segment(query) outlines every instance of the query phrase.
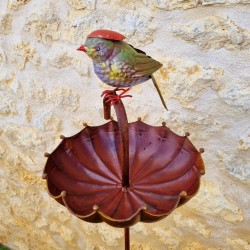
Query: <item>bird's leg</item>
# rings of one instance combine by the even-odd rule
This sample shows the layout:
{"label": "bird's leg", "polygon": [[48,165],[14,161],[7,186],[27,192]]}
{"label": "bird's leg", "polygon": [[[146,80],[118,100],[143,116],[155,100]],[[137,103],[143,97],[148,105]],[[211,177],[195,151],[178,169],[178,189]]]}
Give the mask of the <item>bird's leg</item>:
{"label": "bird's leg", "polygon": [[[102,96],[105,96],[107,99],[106,103],[107,102],[111,101],[111,105],[112,105],[117,102],[122,98],[127,97],[133,97],[130,95],[123,95],[127,92],[132,88],[122,89],[124,88],[118,88],[118,87],[113,90],[109,90],[103,91]],[[122,91],[120,90],[124,91],[118,95],[114,95],[115,92],[116,94],[116,91]]]}

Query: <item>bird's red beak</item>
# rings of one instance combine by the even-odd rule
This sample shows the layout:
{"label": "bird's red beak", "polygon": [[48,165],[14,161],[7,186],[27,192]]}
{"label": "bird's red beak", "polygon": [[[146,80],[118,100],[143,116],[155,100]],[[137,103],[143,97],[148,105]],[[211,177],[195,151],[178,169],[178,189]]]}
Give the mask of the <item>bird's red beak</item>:
{"label": "bird's red beak", "polygon": [[86,52],[86,47],[85,49],[84,45],[82,45],[76,50]]}

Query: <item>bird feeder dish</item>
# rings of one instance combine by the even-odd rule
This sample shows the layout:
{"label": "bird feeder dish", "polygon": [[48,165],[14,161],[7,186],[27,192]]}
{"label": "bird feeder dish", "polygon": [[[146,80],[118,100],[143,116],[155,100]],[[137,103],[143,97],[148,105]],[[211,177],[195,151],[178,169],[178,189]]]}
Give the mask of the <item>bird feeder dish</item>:
{"label": "bird feeder dish", "polygon": [[70,137],[61,137],[62,141],[56,149],[50,154],[46,153],[47,160],[43,176],[47,181],[49,194],[58,202],[66,207],[72,214],[85,221],[93,223],[105,222],[114,227],[125,228],[125,250],[129,249],[129,228],[138,222],[156,222],[166,217],[176,208],[184,204],[197,193],[200,185],[200,176],[205,173],[204,164],[201,155],[203,149],[197,150],[188,138],[189,133],[183,136],[176,135],[164,123],[160,126],[151,126],[139,120],[128,124],[125,108],[120,100],[113,105],[117,116],[117,121],[113,120],[110,115],[111,101],[104,96],[104,118],[112,120],[100,126],[89,126],[85,123],[85,128],[78,133]]}

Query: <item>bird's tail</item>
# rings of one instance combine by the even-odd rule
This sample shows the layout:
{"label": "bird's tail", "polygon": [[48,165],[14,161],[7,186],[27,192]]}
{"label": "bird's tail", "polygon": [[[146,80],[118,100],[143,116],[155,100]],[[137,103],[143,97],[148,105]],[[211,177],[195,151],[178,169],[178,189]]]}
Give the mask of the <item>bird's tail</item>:
{"label": "bird's tail", "polygon": [[168,109],[162,95],[158,85],[157,84],[157,83],[153,75],[151,75],[152,80],[155,87],[157,91],[163,105],[166,110],[168,110]]}

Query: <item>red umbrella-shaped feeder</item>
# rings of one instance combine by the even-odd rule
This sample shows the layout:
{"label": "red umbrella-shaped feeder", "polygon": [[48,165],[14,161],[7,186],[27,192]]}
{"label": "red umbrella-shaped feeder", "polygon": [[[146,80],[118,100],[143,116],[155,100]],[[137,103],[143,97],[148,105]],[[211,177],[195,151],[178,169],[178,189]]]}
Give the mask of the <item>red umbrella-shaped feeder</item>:
{"label": "red umbrella-shaped feeder", "polygon": [[[56,201],[65,206],[72,214],[85,221],[94,223],[105,222],[114,227],[125,228],[125,250],[130,249],[129,227],[138,222],[153,222],[161,220],[171,213],[175,208],[184,204],[197,193],[200,183],[200,176],[205,173],[204,165],[201,155],[203,149],[197,150],[188,138],[189,132],[184,136],[178,136],[167,127],[165,123],[157,127],[146,124],[139,118],[136,122],[128,123],[125,109],[121,100],[115,103],[114,107],[118,121],[114,121],[110,115],[111,103],[108,98],[104,96],[104,118],[111,121],[99,126],[89,126],[85,124],[85,128],[75,135],[70,137],[61,136],[62,141],[59,145],[51,154],[45,153],[48,158],[44,171],[43,177],[47,182],[49,193]],[[115,91],[111,94],[116,95]]]}

